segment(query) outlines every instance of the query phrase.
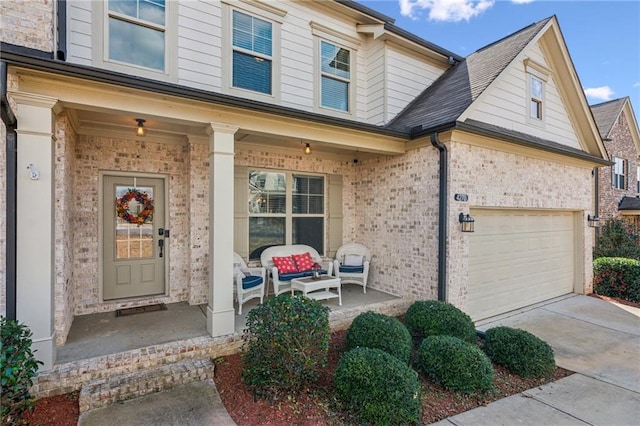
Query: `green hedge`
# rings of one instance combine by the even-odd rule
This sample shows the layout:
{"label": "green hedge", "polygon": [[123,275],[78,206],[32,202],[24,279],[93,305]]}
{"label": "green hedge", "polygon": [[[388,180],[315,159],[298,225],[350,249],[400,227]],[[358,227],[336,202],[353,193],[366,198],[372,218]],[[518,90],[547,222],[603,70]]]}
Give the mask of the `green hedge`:
{"label": "green hedge", "polygon": [[556,367],[552,348],[545,342],[534,335],[524,330],[501,326],[486,330],[484,350],[491,360],[497,364],[505,366],[509,371],[524,377],[550,377],[554,372]]}
{"label": "green hedge", "polygon": [[619,257],[640,260],[640,239],[639,228],[628,223],[621,219],[610,219],[599,229],[598,238],[598,242],[593,252],[593,258],[608,257]]}
{"label": "green hedge", "polygon": [[417,366],[433,381],[441,384],[446,388],[450,390],[465,393],[483,393],[493,389],[494,372],[492,363],[484,352],[479,349],[476,345],[452,336],[431,336],[424,339],[418,350]]}
{"label": "green hedge", "polygon": [[242,358],[244,366],[243,379],[249,388],[258,396],[268,397],[282,391],[287,392],[297,391],[316,381],[319,375],[319,368],[326,366],[328,353],[330,331],[328,318],[329,308],[323,306],[318,301],[299,296],[292,297],[288,294],[282,294],[276,297],[271,297],[248,313],[243,346]]}
{"label": "green hedge", "polygon": [[369,348],[355,348],[344,354],[341,358],[336,369],[334,384],[337,396],[348,408],[356,413],[363,424],[384,425],[404,425],[418,422],[421,414],[421,405],[420,386],[417,373],[406,364],[395,357],[379,349]]}
{"label": "green hedge", "polygon": [[412,352],[412,339],[410,334],[406,327],[397,318],[374,312],[369,311],[362,313],[356,317],[347,331],[345,341],[346,351],[357,347],[378,348],[394,356],[403,362],[408,363]]}
{"label": "green hedge", "polygon": [[621,258],[603,257],[597,259],[593,262],[594,272],[594,293],[601,295],[620,298],[634,302],[640,302],[640,261],[631,259]]}
{"label": "green hedge", "polygon": [[405,315],[405,324],[413,336],[420,341],[423,337],[438,335],[445,335],[454,336],[466,341],[473,343],[477,341],[477,337],[474,324],[470,317],[459,309],[448,303],[432,300],[425,301],[416,301],[409,307]]}

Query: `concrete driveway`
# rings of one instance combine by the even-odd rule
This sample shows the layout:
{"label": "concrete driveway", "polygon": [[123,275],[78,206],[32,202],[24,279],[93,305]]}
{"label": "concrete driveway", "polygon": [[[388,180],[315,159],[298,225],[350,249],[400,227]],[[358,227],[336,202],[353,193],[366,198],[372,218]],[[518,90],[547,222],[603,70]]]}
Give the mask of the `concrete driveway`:
{"label": "concrete driveway", "polygon": [[557,365],[577,373],[563,379],[452,417],[437,423],[441,426],[466,425],[640,425],[640,309],[611,303],[583,295],[572,295],[540,304],[532,308],[490,319],[476,325],[482,331],[501,325],[524,329],[543,339],[553,347]]}

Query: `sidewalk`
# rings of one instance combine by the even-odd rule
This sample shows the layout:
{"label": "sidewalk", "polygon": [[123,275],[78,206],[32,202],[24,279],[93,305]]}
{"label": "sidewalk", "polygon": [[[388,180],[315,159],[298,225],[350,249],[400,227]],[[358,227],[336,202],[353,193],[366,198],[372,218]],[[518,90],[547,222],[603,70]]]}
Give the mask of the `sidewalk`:
{"label": "sidewalk", "polygon": [[438,422],[437,426],[490,425],[618,425],[623,426],[640,424],[640,309],[614,304],[587,296],[573,295],[522,312],[492,319],[479,325],[480,331],[500,325],[524,329],[543,339],[553,347],[557,365],[577,373],[560,380],[492,403],[485,407],[480,407]]}

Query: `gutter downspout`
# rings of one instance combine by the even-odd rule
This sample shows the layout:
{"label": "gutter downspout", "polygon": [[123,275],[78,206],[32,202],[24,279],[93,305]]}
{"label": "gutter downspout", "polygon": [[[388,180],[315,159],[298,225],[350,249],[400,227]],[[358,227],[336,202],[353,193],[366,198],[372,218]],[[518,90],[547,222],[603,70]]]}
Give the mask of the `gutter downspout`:
{"label": "gutter downspout", "polygon": [[446,241],[448,229],[448,209],[447,200],[448,186],[447,182],[448,170],[448,151],[445,145],[440,142],[438,137],[438,133],[435,132],[430,135],[431,145],[439,150],[439,191],[438,242],[438,301],[447,302],[446,281],[447,277],[446,268],[447,264],[446,251]]}
{"label": "gutter downspout", "polygon": [[[595,198],[594,205],[595,213],[594,211],[595,216],[600,217],[599,212],[599,168],[595,167],[594,170],[594,196]],[[599,243],[599,227],[595,227],[595,238],[594,245],[597,250]]]}
{"label": "gutter downspout", "polygon": [[0,61],[0,114],[6,130],[6,228],[6,318],[10,320],[16,320],[17,292],[16,284],[17,250],[16,246],[17,238],[16,232],[17,178],[17,121],[7,99],[7,65],[6,61]]}

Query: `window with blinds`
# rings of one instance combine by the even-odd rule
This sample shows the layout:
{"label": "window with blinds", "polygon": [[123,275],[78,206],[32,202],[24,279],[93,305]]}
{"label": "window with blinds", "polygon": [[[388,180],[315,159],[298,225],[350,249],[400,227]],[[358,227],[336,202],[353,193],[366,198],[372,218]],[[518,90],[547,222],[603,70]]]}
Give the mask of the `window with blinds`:
{"label": "window with blinds", "polygon": [[251,259],[257,259],[265,248],[273,245],[288,244],[305,244],[313,247],[320,253],[324,253],[325,227],[325,177],[316,175],[305,175],[291,172],[250,170],[248,179],[249,197],[248,203],[249,217],[248,221],[249,235],[249,253]]}
{"label": "window with blinds", "polygon": [[626,189],[625,175],[626,167],[626,160],[617,157],[613,157],[612,173],[612,186],[617,189]]}
{"label": "window with blinds", "polygon": [[349,88],[351,76],[350,51],[346,49],[325,41],[321,41],[321,106],[342,111],[349,111]]}
{"label": "window with blinds", "polygon": [[273,34],[272,23],[238,11],[234,9],[232,23],[232,44],[233,48],[232,59],[232,83],[233,87],[245,89],[266,94],[272,94],[272,40]]}

